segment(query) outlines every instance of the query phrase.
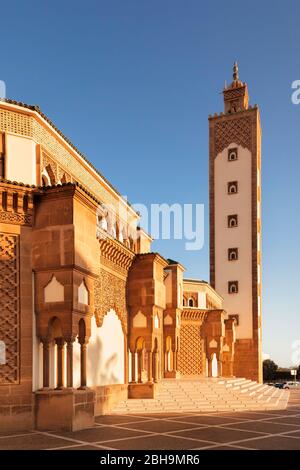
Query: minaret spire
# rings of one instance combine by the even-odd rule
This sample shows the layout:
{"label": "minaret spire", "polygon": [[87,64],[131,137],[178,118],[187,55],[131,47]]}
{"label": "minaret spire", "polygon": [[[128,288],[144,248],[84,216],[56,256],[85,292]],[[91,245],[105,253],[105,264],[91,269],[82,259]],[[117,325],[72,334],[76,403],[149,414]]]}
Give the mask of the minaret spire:
{"label": "minaret spire", "polygon": [[233,67],[233,81],[239,81],[238,68],[237,60],[236,62],[235,60]]}
{"label": "minaret spire", "polygon": [[239,75],[238,64],[236,60],[233,65],[233,79],[232,83],[228,86],[225,85],[223,92],[224,100],[224,109],[225,113],[232,113],[248,109],[248,92],[246,83],[244,83],[239,79]]}

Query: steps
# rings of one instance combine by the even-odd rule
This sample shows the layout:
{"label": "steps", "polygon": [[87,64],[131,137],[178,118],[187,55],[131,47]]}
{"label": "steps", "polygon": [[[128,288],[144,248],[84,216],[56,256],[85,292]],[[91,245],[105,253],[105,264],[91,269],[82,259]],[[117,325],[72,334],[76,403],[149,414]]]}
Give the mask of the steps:
{"label": "steps", "polygon": [[212,412],[235,411],[258,410],[285,409],[289,398],[289,391],[279,389],[242,378],[226,379],[211,378],[209,379],[165,379],[160,382],[158,392],[156,398],[152,399],[128,399],[118,404],[112,411],[113,414],[142,413],[201,412]]}

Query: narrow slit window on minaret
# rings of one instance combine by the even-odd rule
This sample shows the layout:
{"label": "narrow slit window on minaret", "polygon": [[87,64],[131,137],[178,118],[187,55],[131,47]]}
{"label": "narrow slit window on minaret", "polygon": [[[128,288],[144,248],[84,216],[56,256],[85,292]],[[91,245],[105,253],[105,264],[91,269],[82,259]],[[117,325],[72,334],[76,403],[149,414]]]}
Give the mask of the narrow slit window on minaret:
{"label": "narrow slit window on minaret", "polygon": [[238,217],[235,213],[235,215],[229,215],[228,218],[228,228],[233,228],[238,226]]}
{"label": "narrow slit window on minaret", "polygon": [[234,294],[238,293],[238,281],[229,281],[228,284],[228,293],[230,294]]}
{"label": "narrow slit window on minaret", "polygon": [[232,148],[228,150],[228,161],[234,161],[238,159],[238,153],[237,148]]}
{"label": "narrow slit window on minaret", "polygon": [[234,261],[238,260],[238,248],[229,248],[228,251],[228,260],[230,261]]}
{"label": "narrow slit window on minaret", "polygon": [[236,181],[232,182],[229,182],[228,185],[228,194],[236,194],[238,191],[238,182]]}

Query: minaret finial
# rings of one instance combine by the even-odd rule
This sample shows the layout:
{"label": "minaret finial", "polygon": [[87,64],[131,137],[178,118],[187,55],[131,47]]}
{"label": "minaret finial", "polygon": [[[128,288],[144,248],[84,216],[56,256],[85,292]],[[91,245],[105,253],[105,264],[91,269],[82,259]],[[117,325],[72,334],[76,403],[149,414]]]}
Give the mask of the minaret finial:
{"label": "minaret finial", "polygon": [[238,70],[238,66],[237,61],[235,61],[233,67],[233,79],[234,81],[238,81],[239,79]]}

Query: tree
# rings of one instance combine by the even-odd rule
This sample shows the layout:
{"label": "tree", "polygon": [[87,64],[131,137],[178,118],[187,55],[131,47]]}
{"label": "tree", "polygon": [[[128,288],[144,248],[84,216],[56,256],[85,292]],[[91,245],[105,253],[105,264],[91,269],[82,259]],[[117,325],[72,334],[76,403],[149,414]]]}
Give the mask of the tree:
{"label": "tree", "polygon": [[263,361],[263,377],[264,381],[268,381],[275,380],[276,378],[276,374],[278,367],[278,365],[273,361],[269,359]]}

